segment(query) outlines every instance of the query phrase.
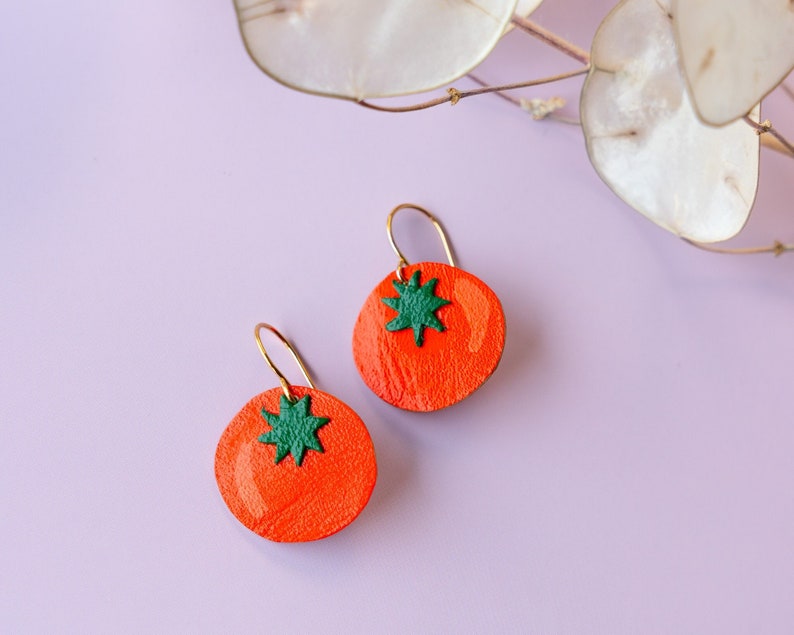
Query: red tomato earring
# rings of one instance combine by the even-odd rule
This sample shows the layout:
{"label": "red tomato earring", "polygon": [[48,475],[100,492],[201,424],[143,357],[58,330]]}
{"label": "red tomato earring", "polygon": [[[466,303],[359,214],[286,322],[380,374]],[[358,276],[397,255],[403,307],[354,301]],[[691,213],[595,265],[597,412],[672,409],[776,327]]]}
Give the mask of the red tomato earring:
{"label": "red tomato earring", "polygon": [[[295,349],[274,327],[262,322],[255,327],[256,342],[267,364],[280,380],[281,388],[273,388],[252,398],[233,419],[222,434],[216,451],[215,470],[219,490],[229,509],[241,523],[259,535],[277,542],[304,542],[326,537],[342,529],[355,519],[367,504],[375,484],[377,468],[372,441],[365,425],[352,409],[330,394],[317,390]],[[270,359],[260,338],[261,328],[269,330],[285,345],[302,371],[308,387],[292,386]]]}
{"label": "red tomato earring", "polygon": [[[502,355],[505,337],[505,320],[501,305],[495,293],[477,277],[457,267],[441,224],[430,212],[414,204],[401,204],[389,213],[387,220],[387,237],[399,261],[395,272],[387,276],[368,297],[358,317],[353,333],[353,351],[355,362],[364,381],[375,394],[392,405],[412,411],[434,411],[456,403],[471,394],[493,373]],[[414,209],[427,217],[438,232],[450,265],[426,261],[411,266],[397,246],[392,231],[392,220],[401,209]]]}

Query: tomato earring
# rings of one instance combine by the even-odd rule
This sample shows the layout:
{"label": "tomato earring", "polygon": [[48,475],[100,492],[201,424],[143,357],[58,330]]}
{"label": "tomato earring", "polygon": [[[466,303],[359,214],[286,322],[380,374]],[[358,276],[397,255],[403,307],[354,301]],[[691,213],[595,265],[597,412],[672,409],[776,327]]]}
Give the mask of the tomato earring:
{"label": "tomato earring", "polygon": [[[278,378],[281,386],[264,392],[251,399],[233,419],[222,434],[216,451],[215,470],[219,490],[229,509],[242,524],[263,537],[278,542],[304,542],[326,537],[342,529],[355,519],[367,504],[375,484],[377,468],[372,441],[365,425],[352,409],[330,394],[317,390],[295,349],[273,326],[262,323],[255,327],[256,342],[268,365]],[[302,371],[308,387],[291,385],[270,359],[260,338],[261,328],[269,330],[285,345]]]}
{"label": "tomato earring", "polygon": [[[392,405],[412,411],[434,411],[456,403],[471,394],[493,373],[502,355],[505,337],[505,320],[501,305],[495,293],[477,277],[457,267],[441,224],[430,212],[414,204],[401,204],[389,213],[387,220],[387,235],[392,248],[399,259],[396,271],[385,278],[368,297],[358,317],[353,333],[353,351],[355,362],[364,381],[375,394]],[[411,266],[397,246],[392,233],[392,222],[395,215],[402,209],[414,209],[428,218],[438,232],[450,265],[426,261]]]}

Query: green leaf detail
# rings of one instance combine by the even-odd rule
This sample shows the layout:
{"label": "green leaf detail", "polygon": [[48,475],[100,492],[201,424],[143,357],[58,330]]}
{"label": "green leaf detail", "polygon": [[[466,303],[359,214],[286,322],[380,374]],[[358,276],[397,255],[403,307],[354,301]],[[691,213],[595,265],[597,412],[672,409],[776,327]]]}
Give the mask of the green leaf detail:
{"label": "green leaf detail", "polygon": [[416,270],[407,283],[393,281],[393,285],[400,297],[387,297],[381,299],[386,305],[398,311],[398,316],[387,323],[385,328],[389,331],[397,331],[408,328],[412,328],[416,345],[421,348],[424,340],[424,328],[429,327],[439,332],[443,332],[445,327],[434,313],[443,306],[451,302],[435,295],[435,289],[438,279],[434,278],[420,286],[420,271]]}
{"label": "green leaf detail", "polygon": [[276,446],[276,454],[275,463],[277,464],[291,453],[297,466],[301,466],[306,451],[310,449],[322,453],[325,451],[317,435],[317,430],[328,423],[330,419],[326,417],[318,417],[310,414],[311,401],[310,396],[306,395],[294,403],[290,402],[284,394],[280,399],[280,413],[271,413],[262,408],[261,413],[272,429],[258,437],[258,441]]}

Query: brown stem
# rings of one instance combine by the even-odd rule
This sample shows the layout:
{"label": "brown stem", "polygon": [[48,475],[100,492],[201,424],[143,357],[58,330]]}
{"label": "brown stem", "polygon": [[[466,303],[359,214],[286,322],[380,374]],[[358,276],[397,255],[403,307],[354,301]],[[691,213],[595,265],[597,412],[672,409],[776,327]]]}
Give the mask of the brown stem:
{"label": "brown stem", "polygon": [[530,20],[515,13],[512,18],[512,23],[522,30],[530,34],[583,64],[589,65],[590,61],[590,54],[586,51]]}
{"label": "brown stem", "polygon": [[499,86],[490,86],[464,91],[453,88],[448,89],[448,95],[414,105],[395,107],[382,106],[363,100],[356,102],[361,106],[378,111],[399,113],[416,111],[425,109],[450,102],[454,105],[463,98],[490,93],[495,93],[549,83],[574,77],[588,72],[589,67],[583,68],[544,78]]}
{"label": "brown stem", "polygon": [[780,153],[790,158],[794,158],[794,154],[792,154],[788,148],[780,142],[774,137],[766,135],[761,136],[761,145],[775,151]]}
{"label": "brown stem", "polygon": [[[561,123],[576,125],[582,125],[579,120],[560,115],[555,112],[550,112],[544,119],[552,119]],[[516,98],[503,92],[495,92],[494,94],[499,97],[520,108],[524,109],[521,99]],[[489,84],[473,74],[469,73],[468,77],[477,84],[484,87],[489,86]]]}
{"label": "brown stem", "polygon": [[755,122],[753,119],[746,115],[742,118],[746,123],[755,129],[758,135],[769,134],[777,140],[786,150],[789,154],[794,155],[794,145],[790,142],[780,133],[774,128],[769,120],[767,120],[762,123]]}
{"label": "brown stem", "polygon": [[[510,95],[500,91],[493,93],[498,97],[499,97],[515,105],[516,106],[521,107],[521,100]],[[473,74],[469,73],[467,76],[473,81],[482,87],[487,87],[490,85],[488,83]]]}
{"label": "brown stem", "polygon": [[719,247],[691,240],[686,238],[681,238],[687,243],[702,250],[715,253],[737,255],[749,255],[767,253],[771,253],[777,257],[788,251],[794,251],[794,245],[781,243],[780,241],[775,241],[771,246],[738,248],[729,248]]}

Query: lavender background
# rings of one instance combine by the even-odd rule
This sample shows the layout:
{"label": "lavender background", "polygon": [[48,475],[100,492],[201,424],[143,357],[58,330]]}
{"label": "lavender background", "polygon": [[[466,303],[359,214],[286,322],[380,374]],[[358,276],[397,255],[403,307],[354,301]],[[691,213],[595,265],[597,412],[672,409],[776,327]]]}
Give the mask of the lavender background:
{"label": "lavender background", "polygon": [[[407,115],[381,114],[288,90],[262,75],[245,55],[230,1],[7,2],[0,9],[0,423],[0,630],[11,632],[282,632],[790,633],[794,619],[794,489],[792,485],[791,357],[794,352],[792,257],[725,257],[698,252],[640,217],[614,197],[589,166],[578,127],[533,120],[495,96]],[[212,457],[223,427],[251,396],[275,384],[253,341],[252,328],[261,319],[278,324],[303,352],[320,386],[351,404],[368,424],[377,449],[380,475],[371,503],[352,526],[323,542],[295,545],[270,544],[245,530],[227,511],[215,486]],[[487,281],[501,297],[509,324],[505,358],[491,381],[464,403],[431,416],[400,412],[371,395],[357,375],[349,349],[353,322],[368,292],[396,264],[383,233],[387,211],[404,200],[426,205],[445,222],[462,266]],[[737,244],[765,243],[794,236],[790,160],[765,152],[758,210]],[[573,69],[573,62],[519,34],[511,35],[479,72],[497,83]],[[610,1],[548,0],[534,18],[586,48]],[[443,258],[430,227],[408,213],[397,224],[398,237],[413,260]],[[565,96],[574,115],[579,80],[526,92],[526,96]],[[791,102],[775,97],[765,114],[791,131]],[[284,354],[273,354],[295,376]]]}

